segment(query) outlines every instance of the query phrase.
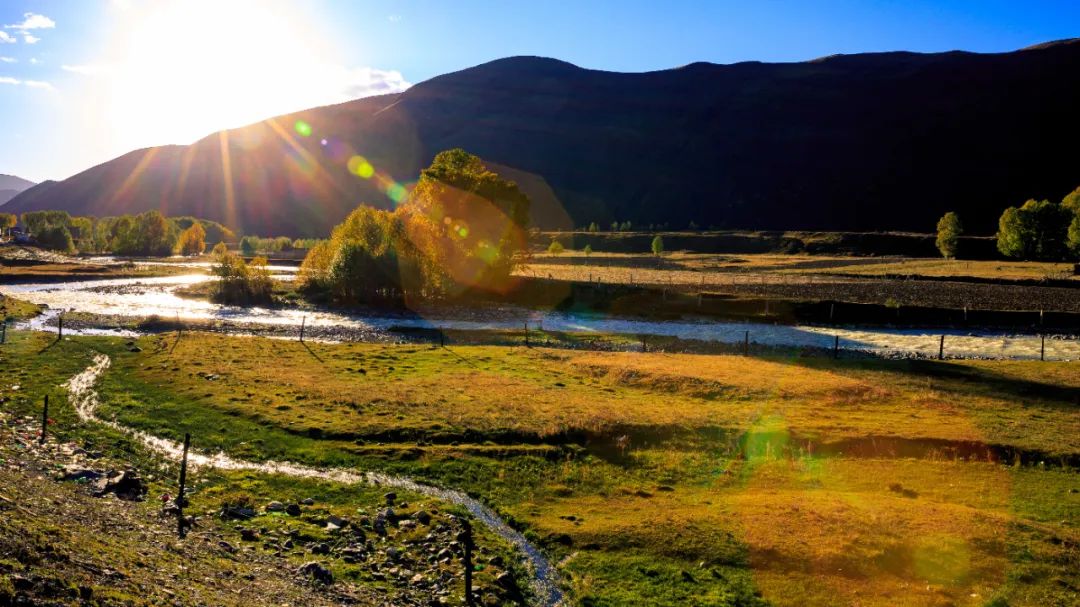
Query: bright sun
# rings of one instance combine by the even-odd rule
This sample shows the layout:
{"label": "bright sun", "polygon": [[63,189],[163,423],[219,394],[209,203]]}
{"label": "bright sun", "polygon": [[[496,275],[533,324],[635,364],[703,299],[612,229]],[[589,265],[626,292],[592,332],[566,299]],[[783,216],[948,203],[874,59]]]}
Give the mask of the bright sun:
{"label": "bright sun", "polygon": [[154,2],[126,11],[123,33],[115,39],[113,77],[109,102],[112,122],[147,143],[189,143],[216,130],[247,124],[274,115],[326,102],[326,87],[339,77],[332,63],[326,63],[323,42],[310,29],[300,4],[287,5],[269,0],[177,0],[170,2]]}

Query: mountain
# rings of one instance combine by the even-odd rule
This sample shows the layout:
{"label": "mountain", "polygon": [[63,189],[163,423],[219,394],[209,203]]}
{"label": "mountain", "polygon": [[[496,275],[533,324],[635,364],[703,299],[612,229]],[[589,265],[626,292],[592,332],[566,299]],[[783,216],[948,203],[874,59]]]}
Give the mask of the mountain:
{"label": "mountain", "polygon": [[21,192],[35,185],[33,182],[11,175],[0,174],[0,206],[2,206]]}
{"label": "mountain", "polygon": [[[969,232],[992,233],[1002,209],[1032,197],[1058,199],[1080,184],[1076,150],[1080,135],[1080,40],[1068,40],[1000,54],[895,52],[832,56],[800,63],[695,64],[648,73],[616,73],[585,69],[554,59],[515,56],[434,78],[400,93],[307,110],[214,134],[189,146],[168,146],[134,151],[59,182],[42,184],[18,195],[8,206],[18,210],[62,208],[78,214],[107,215],[155,208],[222,221],[248,233],[322,236],[360,201],[387,208],[392,203],[383,191],[390,179],[407,182],[440,150],[462,146],[515,178],[534,199],[534,223],[547,227],[629,220],[635,224],[708,225],[724,228],[836,230],[931,230],[945,210],[959,212]],[[367,180],[348,172],[348,158],[362,154],[380,173]]]}

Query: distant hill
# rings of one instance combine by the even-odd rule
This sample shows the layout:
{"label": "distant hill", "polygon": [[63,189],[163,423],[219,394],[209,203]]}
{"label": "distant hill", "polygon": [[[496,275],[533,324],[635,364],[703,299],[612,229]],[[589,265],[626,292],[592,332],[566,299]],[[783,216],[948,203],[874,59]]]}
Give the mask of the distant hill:
{"label": "distant hill", "polygon": [[[392,204],[376,182],[352,175],[346,167],[349,156],[360,153],[385,174],[404,182],[414,178],[439,150],[460,146],[487,159],[515,178],[536,201],[535,222],[546,228],[630,220],[635,226],[666,223],[677,229],[693,221],[702,227],[823,230],[930,230],[945,210],[958,210],[970,232],[991,233],[1002,209],[1031,197],[1058,199],[1080,184],[1076,148],[1080,138],[1080,43],[1072,39],[1001,54],[897,52],[833,56],[801,63],[696,64],[646,74],[593,71],[552,59],[516,56],[421,82],[405,92],[303,111],[212,135],[189,146],[169,146],[135,151],[57,183],[45,183],[20,194],[8,205],[16,210],[62,208],[78,214],[108,215],[154,208],[218,220],[248,233],[322,236],[361,200],[384,208]],[[298,119],[310,124],[313,134],[301,137],[293,127]]]}
{"label": "distant hill", "polygon": [[2,206],[21,192],[35,185],[33,182],[11,175],[0,174],[0,206]]}

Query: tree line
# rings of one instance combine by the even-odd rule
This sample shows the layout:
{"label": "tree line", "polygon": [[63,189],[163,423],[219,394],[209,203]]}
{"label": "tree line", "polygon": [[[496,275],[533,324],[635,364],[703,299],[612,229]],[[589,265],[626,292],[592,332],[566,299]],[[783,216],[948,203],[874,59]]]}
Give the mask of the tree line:
{"label": "tree line", "polygon": [[139,214],[97,218],[92,216],[71,216],[67,211],[27,211],[17,218],[12,214],[0,214],[0,225],[9,230],[20,223],[41,247],[68,253],[112,253],[122,255],[165,256],[179,253],[189,255],[203,253],[207,242],[235,241],[236,236],[232,231],[219,223],[188,216],[166,217],[155,209]]}
{"label": "tree line", "polygon": [[[1030,199],[1020,206],[1010,206],[1001,214],[996,235],[998,252],[1007,257],[1026,260],[1059,261],[1067,259],[1080,259],[1080,186],[1058,202]],[[959,250],[960,237],[964,231],[959,216],[953,212],[948,212],[938,221],[936,245],[945,258],[955,258]]]}

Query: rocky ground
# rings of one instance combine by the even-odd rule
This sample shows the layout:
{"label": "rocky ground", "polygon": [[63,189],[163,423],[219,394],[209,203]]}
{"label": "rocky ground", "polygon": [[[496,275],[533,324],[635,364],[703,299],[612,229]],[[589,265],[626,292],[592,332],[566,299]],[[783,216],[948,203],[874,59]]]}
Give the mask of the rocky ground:
{"label": "rocky ground", "polygon": [[[14,417],[0,410],[0,605],[457,605],[463,603],[461,524],[458,518],[431,505],[409,504],[388,491],[376,507],[358,509],[355,521],[328,514],[313,498],[292,502],[234,499],[187,517],[188,537],[178,540],[174,501],[152,470],[139,471],[80,444],[51,440],[38,444],[40,420]],[[475,586],[477,603],[485,605],[521,604],[525,600],[503,554],[480,546],[473,560],[484,575]]]}

